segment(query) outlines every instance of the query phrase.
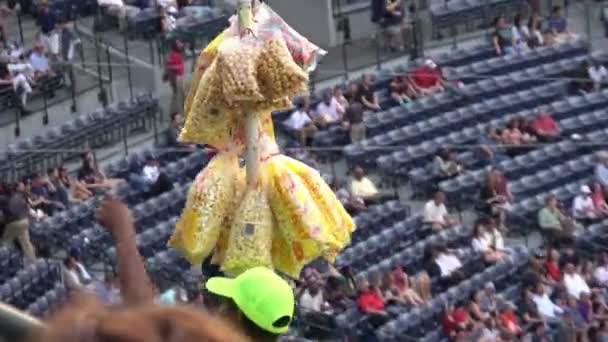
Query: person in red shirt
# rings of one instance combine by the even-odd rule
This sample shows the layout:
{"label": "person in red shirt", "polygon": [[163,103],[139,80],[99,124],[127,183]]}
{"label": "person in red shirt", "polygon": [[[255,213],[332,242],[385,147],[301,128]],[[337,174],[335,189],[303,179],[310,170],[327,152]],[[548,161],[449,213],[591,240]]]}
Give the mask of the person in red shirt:
{"label": "person in red shirt", "polygon": [[384,300],[379,290],[376,286],[372,286],[364,279],[359,286],[359,295],[357,299],[357,304],[359,309],[368,316],[368,322],[375,327],[381,326],[389,320],[388,314],[386,313]]}
{"label": "person in red shirt", "polygon": [[539,140],[542,142],[553,142],[557,140],[560,133],[560,129],[558,125],[548,112],[538,109],[537,109],[536,113],[536,117],[532,120],[531,126]]}
{"label": "person in red shirt", "polygon": [[427,59],[424,64],[414,69],[409,75],[409,80],[412,87],[419,95],[427,95],[444,90],[444,83],[439,67],[431,59]]}
{"label": "person in red shirt", "polygon": [[550,252],[545,263],[545,269],[548,275],[553,281],[558,282],[561,280],[561,272],[559,266],[559,255],[558,251],[553,249]]}
{"label": "person in red shirt", "polygon": [[164,78],[165,82],[169,82],[172,90],[172,94],[171,107],[170,106],[171,113],[183,113],[183,109],[185,98],[184,82],[183,79],[185,72],[184,60],[182,55],[183,43],[179,41],[174,41],[172,45],[166,61]]}
{"label": "person in red shirt", "polygon": [[447,305],[444,314],[442,318],[442,331],[443,335],[449,338],[453,338],[457,336],[458,331],[466,328],[469,322],[470,318],[468,313],[463,307],[455,308],[453,306]]}
{"label": "person in red shirt", "polygon": [[503,334],[509,337],[509,340],[515,338],[522,333],[522,329],[519,324],[518,318],[515,312],[516,307],[513,303],[507,302],[502,305],[498,318],[499,327]]}

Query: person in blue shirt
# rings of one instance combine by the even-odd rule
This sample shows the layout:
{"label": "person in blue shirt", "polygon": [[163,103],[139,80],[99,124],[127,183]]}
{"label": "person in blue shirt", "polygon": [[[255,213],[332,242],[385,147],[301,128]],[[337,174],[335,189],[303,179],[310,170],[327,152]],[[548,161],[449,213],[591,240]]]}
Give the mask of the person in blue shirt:
{"label": "person in blue shirt", "polygon": [[576,38],[576,36],[568,31],[568,22],[564,15],[563,8],[560,6],[555,6],[552,11],[552,15],[547,19],[547,23],[548,33],[552,39],[554,43],[561,43],[567,40]]}
{"label": "person in blue shirt", "polygon": [[50,11],[49,6],[46,2],[41,5],[40,12],[37,18],[37,24],[40,29],[40,42],[42,43],[46,53],[56,56],[59,54],[59,37],[57,29],[57,20],[54,14]]}
{"label": "person in blue shirt", "polygon": [[502,132],[498,129],[491,127],[487,129],[486,134],[481,136],[478,140],[479,149],[476,154],[477,159],[487,164],[495,165],[503,160],[507,159],[501,147],[499,146],[502,142],[500,137]]}

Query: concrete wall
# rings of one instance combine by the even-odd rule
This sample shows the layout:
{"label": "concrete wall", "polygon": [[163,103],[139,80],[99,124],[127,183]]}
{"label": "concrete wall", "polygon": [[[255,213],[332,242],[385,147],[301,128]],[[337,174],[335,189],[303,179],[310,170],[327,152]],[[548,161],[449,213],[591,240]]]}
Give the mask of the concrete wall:
{"label": "concrete wall", "polygon": [[268,0],[269,5],[295,29],[302,34],[321,47],[330,47],[336,45],[336,25],[332,15],[331,0]]}

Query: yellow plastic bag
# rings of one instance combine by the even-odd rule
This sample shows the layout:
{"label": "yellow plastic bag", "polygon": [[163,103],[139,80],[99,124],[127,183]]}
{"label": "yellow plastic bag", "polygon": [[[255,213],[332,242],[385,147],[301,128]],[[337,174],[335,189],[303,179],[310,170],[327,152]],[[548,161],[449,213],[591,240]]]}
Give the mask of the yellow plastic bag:
{"label": "yellow plastic bag", "polygon": [[230,229],[226,250],[221,269],[227,274],[231,276],[236,276],[250,268],[261,266],[272,268],[272,259],[271,252],[273,236],[273,228],[272,213],[269,206],[264,186],[260,186],[248,189],[236,213]]}
{"label": "yellow plastic bag", "polygon": [[226,229],[226,220],[230,220],[236,203],[239,199],[235,197],[238,188],[244,187],[244,170],[239,168],[237,155],[232,154],[218,154],[197,177],[190,189],[185,209],[176,225],[176,229],[168,244],[171,247],[179,251],[194,265],[199,265],[212,252],[216,245],[222,229]]}
{"label": "yellow plastic bag", "polygon": [[268,170],[270,179],[269,190],[270,205],[277,224],[277,229],[281,229],[283,242],[274,244],[273,259],[278,269],[296,278],[304,265],[321,255],[330,261],[334,260],[338,252],[350,242],[350,234],[355,228],[353,221],[337,199],[334,194],[321,178],[317,171],[304,164],[290,158],[280,155],[268,160]]}

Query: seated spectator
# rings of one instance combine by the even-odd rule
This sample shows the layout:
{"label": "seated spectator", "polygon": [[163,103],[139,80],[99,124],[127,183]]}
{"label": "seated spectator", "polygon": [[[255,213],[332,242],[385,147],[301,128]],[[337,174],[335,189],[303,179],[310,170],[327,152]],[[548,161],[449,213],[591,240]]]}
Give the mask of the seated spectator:
{"label": "seated spectator", "polygon": [[346,112],[344,125],[349,132],[349,135],[351,143],[356,143],[361,141],[366,138],[366,127],[364,121],[364,113],[363,106],[359,103],[354,103],[350,104]]}
{"label": "seated spectator", "polygon": [[344,94],[345,99],[347,100],[349,104],[360,103],[360,101],[358,97],[358,95],[360,91],[360,87],[358,83],[354,82],[350,83],[348,88],[346,92]]}
{"label": "seated spectator", "polygon": [[524,136],[520,129],[520,122],[518,118],[514,118],[508,121],[506,128],[503,130],[501,139],[504,145],[509,145],[506,147],[506,151],[509,156],[513,157],[526,151],[522,146],[525,142],[524,140]]}
{"label": "seated spectator", "polygon": [[513,197],[506,180],[504,176],[500,170],[493,168],[489,173],[487,179],[480,192],[480,200],[484,203],[486,211],[490,214],[498,217],[500,226],[503,231],[506,227],[506,214],[511,211],[512,206],[511,204]]}
{"label": "seated spectator", "polygon": [[529,35],[527,42],[529,47],[533,49],[537,47],[543,46],[545,43],[543,35],[541,30],[542,28],[542,22],[537,14],[533,14],[528,21],[527,28]]}
{"label": "seated spectator", "polygon": [[480,221],[475,225],[472,242],[472,246],[474,251],[482,254],[485,262],[490,263],[496,263],[504,258],[504,253],[494,248],[493,239],[493,235],[487,231],[483,221]]}
{"label": "seated spectator", "polygon": [[362,81],[356,96],[356,101],[363,105],[364,110],[375,111],[373,112],[382,111],[377,94],[375,92],[375,81],[372,75],[368,74],[363,74]]}
{"label": "seated spectator", "polygon": [[593,90],[598,91],[605,87],[608,82],[608,70],[604,66],[593,61],[589,61],[588,68],[588,73],[589,77],[593,83]]}
{"label": "seated spectator", "polygon": [[3,245],[9,246],[13,246],[17,240],[24,254],[24,261],[28,264],[35,262],[36,258],[34,247],[31,242],[29,231],[32,217],[31,212],[31,207],[28,200],[27,187],[23,181],[19,181],[15,186],[6,204],[5,212],[6,218],[1,241]]}
{"label": "seated spectator", "polygon": [[429,226],[433,231],[435,231],[452,228],[457,224],[456,220],[452,219],[449,215],[447,209],[445,205],[446,198],[444,192],[437,192],[432,199],[427,202],[424,207],[423,216],[423,220],[424,224]]}
{"label": "seated spectator", "polygon": [[547,259],[545,263],[545,269],[548,276],[556,283],[561,281],[562,277],[560,269],[559,258],[559,252],[555,249],[551,249],[547,256]]}
{"label": "seated spectator", "polygon": [[463,171],[463,167],[456,158],[456,153],[452,151],[445,149],[441,149],[435,157],[433,161],[432,168],[432,174],[435,182],[438,183],[445,180],[451,179],[459,175]]}
{"label": "seated spectator", "polygon": [[332,101],[334,100],[343,108],[344,112],[348,109],[349,105],[349,102],[346,97],[343,93],[342,87],[338,85],[334,87],[333,92]]}
{"label": "seated spectator", "polygon": [[576,220],[584,224],[585,225],[589,225],[598,220],[601,215],[600,214],[595,207],[591,195],[592,193],[588,185],[582,185],[580,188],[579,194],[574,198],[572,210],[573,216]]}
{"label": "seated spectator", "polygon": [[564,272],[562,279],[564,286],[567,291],[569,295],[578,300],[582,293],[591,293],[591,289],[585,280],[576,269],[574,265],[570,263],[565,265]]}
{"label": "seated spectator", "polygon": [[603,252],[600,257],[598,265],[595,270],[593,275],[595,283],[600,287],[604,288],[608,288],[608,253]]}
{"label": "seated spectator", "polygon": [[335,192],[336,196],[341,203],[344,207],[351,215],[355,215],[367,209],[365,202],[362,198],[355,196],[354,197],[341,181],[335,179],[330,183],[331,189]]}
{"label": "seated spectator", "polygon": [[422,95],[423,96],[433,94],[433,93],[443,91],[445,88],[445,81],[442,76],[441,71],[437,64],[432,59],[426,59],[423,65],[418,66],[411,71],[408,76],[411,89],[416,93],[412,94],[416,96]]}
{"label": "seated spectator", "polygon": [[596,210],[600,216],[604,217],[608,216],[608,205],[605,198],[605,192],[602,186],[598,181],[593,184],[593,190],[591,196]]}
{"label": "seated spectator", "polygon": [[21,108],[23,114],[27,114],[26,108],[28,99],[28,97],[32,92],[32,88],[30,83],[25,74],[21,72],[17,72],[13,73],[9,67],[8,61],[9,62],[8,58],[3,59],[5,60],[0,61],[0,85],[8,85],[12,86],[13,90],[19,99],[20,100],[19,104]]}
{"label": "seated spectator", "polygon": [[[391,289],[393,295],[397,297],[402,302],[408,305],[413,306],[419,306],[425,304],[426,302],[415,290],[412,285],[409,277],[403,270],[399,265],[391,273],[390,277]],[[428,287],[430,292],[430,283],[427,283]]]}
{"label": "seated spectator", "polygon": [[43,179],[40,175],[35,175],[31,178],[30,191],[30,196],[31,204],[32,208],[36,210],[40,210],[46,214],[46,216],[52,216],[56,212],[60,210],[65,209],[64,205],[58,201],[51,200],[51,195],[47,186]]}
{"label": "seated spectator", "polygon": [[470,319],[468,312],[464,308],[460,307],[456,308],[452,305],[446,305],[446,307],[441,321],[442,329],[442,334],[451,340],[455,340],[459,332],[467,329]]}
{"label": "seated spectator", "polygon": [[496,54],[500,56],[500,55],[509,54],[517,52],[516,45],[515,37],[513,37],[513,33],[511,27],[507,23],[503,16],[499,16],[494,19],[494,24],[493,43]]}
{"label": "seated spectator", "polygon": [[554,6],[551,15],[547,20],[548,31],[547,33],[550,38],[550,43],[562,43],[568,40],[576,38],[576,35],[572,34],[568,29],[568,22],[564,15],[563,10],[561,6]]}
{"label": "seated spectator", "polygon": [[311,312],[321,313],[327,309],[327,303],[325,302],[320,281],[318,280],[309,284],[300,296],[299,302],[300,308],[306,311]]}
{"label": "seated spectator", "polygon": [[504,154],[504,150],[498,145],[502,144],[501,136],[503,131],[492,127],[488,127],[485,135],[481,135],[478,141],[479,149],[477,154],[477,158],[485,162],[485,164],[495,165],[508,158]]}
{"label": "seated spectator", "polygon": [[37,43],[34,48],[30,54],[29,63],[33,68],[36,81],[44,79],[44,77],[52,76],[53,72],[50,66],[49,60],[44,51],[42,44]]}
{"label": "seated spectator", "polygon": [[167,175],[160,170],[160,163],[154,158],[151,157],[147,159],[145,164],[142,169],[141,174],[132,174],[129,176],[129,180],[133,187],[144,193],[148,197],[154,197],[171,190],[173,185]]}
{"label": "seated spectator", "polygon": [[82,181],[89,190],[93,191],[105,191],[114,189],[118,184],[123,182],[123,180],[107,178],[99,168],[92,153],[88,152],[83,154],[81,160],[81,166],[78,172],[78,180]]}
{"label": "seated spectator", "polygon": [[49,192],[51,200],[55,202],[59,203],[65,208],[69,207],[70,205],[69,191],[68,190],[61,181],[58,168],[52,168],[47,171],[47,177],[46,186]]}
{"label": "seated spectator", "polygon": [[495,286],[493,282],[488,282],[484,284],[483,292],[480,299],[480,307],[484,312],[488,312],[495,315],[498,309],[497,305],[498,299],[497,300],[496,290]]}
{"label": "seated spectator", "polygon": [[385,304],[378,288],[369,284],[367,280],[363,280],[359,285],[359,295],[357,299],[357,304],[359,309],[368,316],[368,322],[374,326],[374,328],[378,328],[389,320],[389,316],[385,310]]}
{"label": "seated spectator", "polygon": [[93,196],[93,192],[89,190],[84,182],[71,176],[68,172],[66,168],[62,167],[58,168],[59,174],[59,179],[61,183],[65,188],[69,190],[69,194],[70,202],[79,203]]}
{"label": "seated spectator", "polygon": [[415,91],[411,87],[410,83],[408,81],[406,76],[395,76],[390,82],[388,87],[391,98],[394,106],[403,106],[407,103],[410,102],[415,95]]}
{"label": "seated spectator", "polygon": [[501,305],[497,319],[499,323],[499,328],[506,339],[517,339],[521,333],[522,334],[523,330],[519,323],[519,320],[515,312],[516,308],[514,304],[510,302],[506,302]]}
{"label": "seated spectator", "polygon": [[587,336],[587,325],[584,318],[578,309],[577,300],[572,297],[568,297],[564,310],[563,319],[558,330],[559,334],[557,341],[573,341],[586,340]]}
{"label": "seated spectator", "polygon": [[373,204],[381,203],[396,198],[396,196],[392,194],[384,193],[380,192],[374,183],[365,175],[365,171],[359,166],[355,166],[352,172],[351,182],[350,186],[351,190],[351,194],[356,197],[363,199],[366,205]]}
{"label": "seated spectator", "polygon": [[85,286],[91,282],[92,278],[86,270],[84,266],[79,262],[75,256],[68,256],[64,261],[62,269],[63,278],[67,289],[73,291],[79,290],[83,290]]}
{"label": "seated spectator", "polygon": [[527,23],[525,19],[521,13],[517,13],[514,17],[513,24],[511,28],[513,40],[514,42],[514,46],[516,50],[522,52],[528,50],[529,46],[528,45],[528,40],[530,35],[526,23]]}
{"label": "seated spectator", "polygon": [[532,122],[531,126],[533,130],[539,141],[547,143],[550,142],[554,142],[559,139],[560,131],[560,127],[551,116],[550,114],[540,108],[536,110],[536,115]]}
{"label": "seated spectator", "polygon": [[596,158],[597,160],[595,168],[595,180],[603,186],[605,190],[608,189],[608,151],[600,151],[596,153]]}
{"label": "seated spectator", "polygon": [[531,299],[535,303],[538,310],[544,320],[549,323],[558,323],[560,320],[559,316],[563,313],[563,310],[553,302],[550,298],[548,294],[545,286],[542,282],[538,282],[535,287]]}
{"label": "seated spectator", "polygon": [[556,196],[552,194],[546,198],[544,207],[538,212],[538,224],[539,226],[547,236],[549,241],[549,245],[551,246],[559,243],[565,239],[571,238],[575,230],[577,230],[578,226],[575,221],[568,217],[560,210]]}
{"label": "seated spectator", "polygon": [[322,100],[317,106],[315,116],[315,122],[322,127],[325,127],[331,125],[339,124],[342,122],[345,109],[339,102],[329,91],[323,94]]}
{"label": "seated spectator", "polygon": [[519,314],[522,318],[523,323],[527,325],[538,324],[544,324],[544,321],[538,310],[537,306],[533,300],[533,293],[530,288],[527,287],[522,290],[522,300],[519,304]]}
{"label": "seated spectator", "polygon": [[518,120],[518,126],[520,131],[522,135],[522,142],[525,144],[532,144],[536,142],[537,140],[536,133],[527,119],[523,117],[520,117],[516,120]]}
{"label": "seated spectator", "polygon": [[446,288],[457,284],[465,278],[465,275],[462,270],[463,265],[458,256],[454,253],[450,251],[443,245],[439,245],[437,246],[430,246],[426,252],[426,269],[431,277],[438,277],[442,287]]}
{"label": "seated spectator", "polygon": [[494,218],[488,218],[483,221],[488,235],[489,235],[491,241],[491,245],[494,250],[504,253],[505,249],[504,240],[503,235],[498,224]]}
{"label": "seated spectator", "polygon": [[296,109],[291,115],[288,120],[285,121],[285,125],[291,130],[295,132],[299,139],[301,146],[308,146],[312,141],[313,136],[317,132],[317,128],[308,113],[309,109],[308,104],[308,100],[304,98],[296,103]]}
{"label": "seated spectator", "polygon": [[483,290],[479,289],[474,291],[470,298],[469,305],[469,311],[471,318],[478,321],[483,322],[492,317],[491,312],[484,311],[481,307],[481,302],[484,296]]}

